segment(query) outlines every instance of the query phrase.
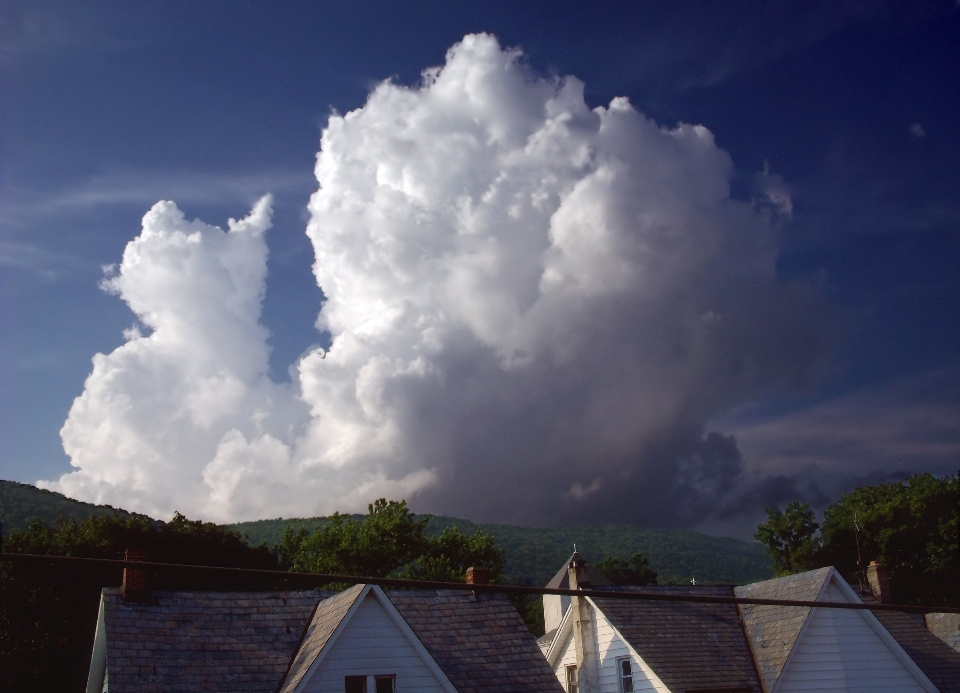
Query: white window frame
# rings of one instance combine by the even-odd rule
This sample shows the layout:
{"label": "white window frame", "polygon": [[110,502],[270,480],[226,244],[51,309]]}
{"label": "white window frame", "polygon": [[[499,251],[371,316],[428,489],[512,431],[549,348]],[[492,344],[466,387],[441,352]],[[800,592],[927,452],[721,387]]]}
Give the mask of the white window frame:
{"label": "white window frame", "polygon": [[[635,689],[635,681],[636,675],[634,671],[635,665],[630,656],[616,658],[616,666],[618,686],[620,693],[632,693]],[[625,676],[622,669],[623,663],[628,663],[630,667],[630,672],[629,676]],[[630,689],[626,690],[625,681],[629,677],[630,685]]]}

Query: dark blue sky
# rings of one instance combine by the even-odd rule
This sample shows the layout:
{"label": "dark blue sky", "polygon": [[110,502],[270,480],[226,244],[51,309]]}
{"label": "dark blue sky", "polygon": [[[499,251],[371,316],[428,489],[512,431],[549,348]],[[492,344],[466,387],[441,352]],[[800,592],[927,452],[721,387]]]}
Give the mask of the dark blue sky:
{"label": "dark blue sky", "polygon": [[[313,327],[322,297],[311,272],[312,250],[304,231],[319,136],[331,109],[342,113],[362,106],[371,87],[387,78],[414,85],[424,67],[442,64],[446,49],[470,32],[492,32],[504,46],[519,46],[537,72],[575,75],[586,83],[586,101],[598,106],[621,94],[660,124],[699,123],[709,128],[735,164],[734,195],[748,199],[764,167],[783,181],[793,200],[793,218],[780,229],[778,270],[783,280],[816,280],[841,316],[834,354],[813,391],[769,394],[720,419],[733,433],[770,420],[800,421],[805,412],[874,393],[890,407],[929,407],[945,423],[931,432],[939,444],[877,468],[854,452],[850,467],[867,479],[908,471],[948,472],[957,468],[960,322],[960,6],[955,2],[782,3],[422,2],[392,3],[13,2],[3,4],[0,110],[0,477],[33,483],[69,470],[57,433],[90,371],[91,356],[117,348],[133,318],[124,303],[98,289],[102,265],[119,262],[125,244],[138,234],[143,213],[158,199],[175,199],[187,215],[218,224],[243,215],[262,193],[274,192],[276,207],[263,321],[271,333],[273,379],[288,380],[287,369],[308,346],[325,340]],[[890,394],[909,390],[909,402]]]}

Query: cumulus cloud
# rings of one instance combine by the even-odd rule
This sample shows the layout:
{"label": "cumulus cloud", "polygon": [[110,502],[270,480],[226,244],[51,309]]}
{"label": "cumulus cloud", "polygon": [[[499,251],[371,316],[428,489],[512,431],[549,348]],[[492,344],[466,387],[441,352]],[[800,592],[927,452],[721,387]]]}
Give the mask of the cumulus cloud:
{"label": "cumulus cloud", "polygon": [[[323,133],[307,232],[315,252],[315,276],[326,298],[317,326],[330,334],[330,349],[314,349],[299,360],[294,386],[278,386],[266,378],[266,335],[258,320],[265,279],[267,200],[227,231],[186,220],[171,202],[155,205],[106,286],[128,303],[150,335],[129,331],[127,344],[94,359],[94,368],[63,429],[64,446],[78,470],[52,485],[76,497],[106,501],[162,515],[175,509],[218,520],[360,509],[376,494],[410,498],[415,509],[499,521],[622,520],[682,526],[714,512],[742,473],[735,441],[705,430],[706,420],[770,387],[806,385],[827,351],[830,342],[822,305],[809,287],[778,281],[774,219],[756,204],[730,198],[731,159],[704,125],[659,126],[622,98],[590,109],[577,78],[542,78],[489,35],[471,35],[450,49],[444,66],[427,70],[419,87],[380,83],[361,109],[331,117]],[[766,192],[779,212],[790,198],[779,181]]]}

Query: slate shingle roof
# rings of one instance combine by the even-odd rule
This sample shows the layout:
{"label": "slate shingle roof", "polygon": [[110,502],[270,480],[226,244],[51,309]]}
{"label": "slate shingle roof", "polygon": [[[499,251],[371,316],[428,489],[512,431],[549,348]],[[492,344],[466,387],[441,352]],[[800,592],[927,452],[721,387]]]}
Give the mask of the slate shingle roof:
{"label": "slate shingle roof", "polygon": [[153,604],[145,605],[123,602],[117,589],[105,589],[102,594],[107,641],[107,669],[111,693],[169,693],[215,691],[274,693],[321,595],[313,591],[255,593],[153,592]]}
{"label": "slate shingle roof", "polygon": [[925,623],[927,628],[935,635],[956,651],[960,652],[960,614],[938,613],[930,613],[925,615]]}
{"label": "slate shingle roof", "polygon": [[288,693],[294,690],[306,674],[316,657],[326,644],[342,620],[363,590],[364,585],[355,585],[340,593],[323,600],[318,604],[298,650],[295,655],[288,672],[278,693]]}
{"label": "slate shingle roof", "polygon": [[408,590],[386,592],[388,597],[459,693],[563,693],[563,689],[519,615],[506,596],[499,594],[479,594],[457,591]]}
{"label": "slate shingle roof", "polygon": [[[596,605],[671,691],[686,691],[694,689],[740,688],[760,693],[761,688],[735,605],[617,599],[591,598]],[[732,588],[721,586],[649,586],[628,588],[622,587],[603,589],[674,594],[690,594],[732,597]]]}
{"label": "slate shingle roof", "polygon": [[[750,640],[758,670],[768,688],[772,687],[779,676],[809,614],[810,607],[793,607],[750,605],[739,605],[745,630]],[[737,597],[747,598],[816,601],[832,568],[823,568],[817,570],[746,585],[733,588]]]}
{"label": "slate shingle roof", "polygon": [[[923,616],[891,611],[874,611],[873,613],[890,634],[895,638],[907,654],[938,689],[942,693],[960,693],[960,654],[927,629]],[[865,602],[875,601],[872,597],[863,596]]]}

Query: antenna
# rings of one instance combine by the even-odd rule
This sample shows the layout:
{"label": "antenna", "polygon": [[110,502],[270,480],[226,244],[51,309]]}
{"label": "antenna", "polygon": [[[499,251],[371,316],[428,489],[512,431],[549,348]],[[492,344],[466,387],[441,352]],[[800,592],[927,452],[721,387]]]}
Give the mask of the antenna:
{"label": "antenna", "polygon": [[856,512],[854,513],[855,540],[857,552],[858,580],[861,594],[864,592],[863,577],[863,568],[859,540],[860,529],[857,518]]}

